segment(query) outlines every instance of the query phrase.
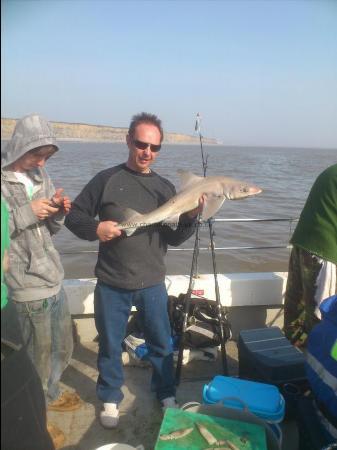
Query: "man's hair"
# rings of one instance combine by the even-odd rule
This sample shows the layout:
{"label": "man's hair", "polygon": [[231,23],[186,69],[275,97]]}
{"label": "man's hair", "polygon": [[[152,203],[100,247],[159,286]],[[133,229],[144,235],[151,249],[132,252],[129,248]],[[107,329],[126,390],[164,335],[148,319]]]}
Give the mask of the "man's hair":
{"label": "man's hair", "polygon": [[143,112],[133,116],[129,127],[128,133],[131,139],[134,138],[135,132],[136,127],[139,125],[144,123],[153,125],[157,127],[160,133],[160,142],[162,142],[164,137],[162,125],[161,121],[156,115],[144,112]]}

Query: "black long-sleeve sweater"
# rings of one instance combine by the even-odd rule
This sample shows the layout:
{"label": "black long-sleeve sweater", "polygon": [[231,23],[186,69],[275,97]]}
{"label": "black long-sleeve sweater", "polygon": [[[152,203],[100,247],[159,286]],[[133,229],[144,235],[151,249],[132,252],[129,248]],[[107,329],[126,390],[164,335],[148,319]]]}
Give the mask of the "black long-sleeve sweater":
{"label": "black long-sleeve sweater", "polygon": [[[148,174],[143,174],[130,170],[125,164],[121,165],[99,172],[84,188],[73,203],[71,211],[66,218],[65,225],[78,237],[91,241],[98,239],[96,231],[100,221],[112,220],[118,222],[123,221],[123,208],[130,208],[142,214],[150,212],[162,205],[176,194],[174,186],[170,182],[153,171]],[[138,289],[153,286],[164,281],[166,270],[164,259],[168,245],[178,246],[193,234],[196,221],[183,214],[180,219],[177,229],[173,230],[168,226],[159,224],[137,229],[135,233],[129,237],[121,236],[110,241],[99,244],[99,252],[95,272],[98,279],[113,287],[127,289]]]}

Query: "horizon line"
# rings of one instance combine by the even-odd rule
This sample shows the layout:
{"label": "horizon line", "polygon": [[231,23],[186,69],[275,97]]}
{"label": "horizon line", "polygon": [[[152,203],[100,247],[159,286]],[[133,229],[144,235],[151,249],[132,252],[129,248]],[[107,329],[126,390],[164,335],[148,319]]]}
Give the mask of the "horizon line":
{"label": "horizon line", "polygon": [[[222,139],[212,137],[202,136],[203,138],[216,141],[215,143],[205,143],[204,145],[218,146],[229,147],[234,147],[261,148],[289,149],[312,149],[317,150],[321,149],[328,150],[337,150],[337,146],[321,146],[323,147],[300,145],[287,146],[276,144],[240,144],[224,143]],[[72,125],[80,125],[101,127],[110,128],[116,128],[128,130],[128,127],[108,125],[97,124],[81,122],[70,122],[50,119],[49,122],[56,123],[64,123]],[[195,138],[198,138],[198,135],[188,134],[181,132],[172,132],[168,131],[163,134],[167,133],[173,135],[183,135]],[[185,143],[165,142],[165,137],[163,143],[174,145],[198,145],[198,143]],[[82,139],[84,140],[73,138],[75,139],[69,138],[69,140],[80,142],[92,142],[89,140]],[[1,120],[20,120],[20,118],[5,117],[1,117]],[[114,143],[114,141],[105,141],[92,141],[98,143]],[[67,139],[57,138],[58,141],[67,141]],[[10,138],[1,138],[2,141],[10,140]]]}

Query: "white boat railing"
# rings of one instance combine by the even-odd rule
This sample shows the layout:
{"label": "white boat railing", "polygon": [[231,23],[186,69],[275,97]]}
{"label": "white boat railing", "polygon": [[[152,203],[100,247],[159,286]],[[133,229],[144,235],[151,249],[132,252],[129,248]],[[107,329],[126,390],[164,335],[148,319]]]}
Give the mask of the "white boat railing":
{"label": "white boat railing", "polygon": [[[241,273],[219,273],[217,277],[221,294],[221,303],[227,307],[257,307],[257,313],[251,314],[252,318],[260,317],[258,321],[252,321],[248,327],[252,328],[262,326],[260,314],[261,308],[265,308],[266,313],[266,323],[277,325],[277,321],[281,317],[279,312],[282,307],[287,279],[287,272],[245,272]],[[70,306],[72,315],[81,318],[76,319],[78,332],[84,339],[95,338],[96,330],[93,324],[91,335],[88,329],[87,322],[81,323],[83,317],[92,317],[94,312],[94,292],[96,284],[96,278],[83,278],[79,279],[64,279],[64,287],[71,302]],[[202,274],[195,280],[194,295],[203,297],[215,301],[214,274]],[[187,292],[189,281],[189,275],[181,274],[179,275],[166,275],[165,280],[168,294],[178,297],[183,292]],[[292,247],[288,243],[284,245],[266,246],[241,246],[215,247],[217,251],[233,250],[237,251],[267,249],[288,249]],[[294,222],[299,219],[291,218],[224,219],[220,218],[211,220],[217,222]],[[89,254],[97,254],[97,250],[69,250],[60,253],[64,255]],[[169,251],[193,252],[194,248],[169,248]],[[199,251],[211,251],[208,247],[199,247]],[[237,335],[235,329],[239,329],[241,325],[233,329],[233,335]]]}
{"label": "white boat railing", "polygon": [[[247,250],[262,249],[260,250],[267,249],[291,249],[293,245],[289,245],[285,246],[244,246],[222,247],[214,247],[214,250],[229,250],[227,251],[236,250]],[[177,251],[175,252],[184,251],[192,251],[195,249],[191,247],[192,248],[169,248],[168,251]],[[199,247],[199,251],[208,251],[210,250],[210,246],[208,247]]]}
{"label": "white boat railing", "polygon": [[[210,220],[214,223],[215,222],[231,223],[232,222],[247,222],[245,223],[254,222],[287,222],[290,224],[299,220],[298,218],[217,218]],[[256,250],[279,249],[291,249],[293,245],[277,245],[273,246],[237,246],[215,247],[214,250],[221,251],[244,250]],[[61,255],[77,254],[82,253],[98,253],[98,250],[78,250],[76,251],[60,251]],[[168,248],[168,251],[173,252],[190,252],[194,250],[193,246],[189,248],[183,247],[185,248]],[[209,251],[211,247],[207,246],[208,247],[199,247],[199,251]],[[200,223],[207,224],[208,221]]]}
{"label": "white boat railing", "polygon": [[299,220],[298,218],[216,218],[211,220],[213,221],[211,222],[295,222]]}

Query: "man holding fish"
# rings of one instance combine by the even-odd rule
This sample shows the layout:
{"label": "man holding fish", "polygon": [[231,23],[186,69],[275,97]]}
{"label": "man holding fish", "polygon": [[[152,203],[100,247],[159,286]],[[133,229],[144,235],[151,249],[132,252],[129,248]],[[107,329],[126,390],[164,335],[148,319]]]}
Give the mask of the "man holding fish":
{"label": "man holding fish", "polygon": [[119,416],[118,406],[122,399],[123,372],[121,357],[122,345],[131,308],[134,304],[140,313],[146,342],[149,350],[148,358],[153,367],[151,386],[163,408],[176,407],[172,348],[170,342],[171,332],[167,309],[167,293],[165,285],[166,268],[164,261],[168,245],[178,246],[193,234],[198,213],[204,207],[206,218],[216,213],[226,197],[231,199],[260,193],[260,189],[240,184],[234,180],[226,179],[228,190],[225,195],[223,180],[217,180],[205,186],[201,185],[206,179],[183,173],[184,189],[177,196],[173,184],[150,169],[159,154],[163,137],[161,122],[154,114],[142,113],[133,117],[126,138],[129,155],[126,163],[101,171],[87,184],[75,200],[71,211],[66,220],[66,226],[80,238],[92,241],[99,239],[99,252],[95,271],[97,278],[95,293],[95,321],[99,337],[97,395],[104,405],[99,418],[103,427],[112,428],[117,427]]}

